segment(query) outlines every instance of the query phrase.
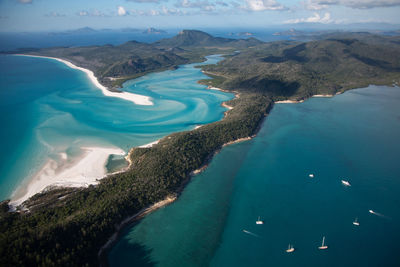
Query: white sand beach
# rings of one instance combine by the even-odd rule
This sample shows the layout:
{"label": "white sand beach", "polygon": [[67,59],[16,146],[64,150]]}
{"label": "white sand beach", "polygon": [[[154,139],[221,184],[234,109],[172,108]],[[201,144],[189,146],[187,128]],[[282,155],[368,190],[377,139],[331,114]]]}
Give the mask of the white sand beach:
{"label": "white sand beach", "polygon": [[69,67],[75,69],[85,72],[94,85],[100,89],[105,96],[114,97],[120,98],[125,100],[130,101],[138,105],[154,105],[150,97],[132,93],[126,92],[112,92],[108,90],[105,86],[101,85],[97,79],[92,71],[81,67],[79,67],[66,60],[53,57],[40,56],[34,55],[20,54],[16,55],[23,56],[53,59],[63,63]]}
{"label": "white sand beach", "polygon": [[125,155],[124,151],[118,148],[90,147],[81,148],[84,152],[82,155],[72,160],[68,159],[66,153],[61,153],[59,162],[53,159],[49,159],[39,172],[26,184],[22,184],[13,195],[10,205],[15,206],[19,205],[26,200],[37,193],[38,193],[50,186],[69,187],[86,187],[92,184],[97,184],[99,179],[103,178],[106,174],[106,170],[105,166],[111,154],[118,155]]}
{"label": "white sand beach", "polygon": [[149,148],[156,144],[158,144],[160,140],[156,140],[156,141],[143,145],[139,146],[141,148]]}
{"label": "white sand beach", "polygon": [[314,95],[311,97],[322,98],[326,98],[324,97],[328,98],[332,97],[335,95],[327,94],[316,94],[318,95]]}
{"label": "white sand beach", "polygon": [[299,100],[301,101],[295,100],[284,100],[282,101],[276,101],[273,103],[278,104],[286,104],[291,103],[289,104],[301,103],[305,101],[303,100]]}

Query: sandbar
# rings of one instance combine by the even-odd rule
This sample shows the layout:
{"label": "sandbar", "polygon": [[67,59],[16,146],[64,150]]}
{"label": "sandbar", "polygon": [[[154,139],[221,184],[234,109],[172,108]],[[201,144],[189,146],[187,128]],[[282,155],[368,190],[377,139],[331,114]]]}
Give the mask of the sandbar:
{"label": "sandbar", "polygon": [[86,187],[92,184],[97,184],[98,180],[106,176],[107,172],[105,166],[107,163],[110,155],[125,155],[125,153],[122,149],[116,148],[94,147],[81,147],[84,153],[75,159],[69,161],[65,153],[61,153],[60,160],[49,159],[38,173],[26,184],[22,184],[13,195],[9,205],[16,207],[29,198],[49,187]]}
{"label": "sandbar", "polygon": [[138,105],[154,105],[150,97],[132,93],[126,92],[113,92],[109,91],[106,87],[101,84],[100,83],[92,71],[81,67],[79,67],[66,60],[58,58],[52,57],[32,55],[22,54],[16,54],[19,56],[24,56],[42,58],[46,58],[56,60],[63,63],[69,67],[75,69],[79,70],[87,74],[88,77],[95,86],[100,89],[105,96],[114,97],[126,100],[134,103]]}

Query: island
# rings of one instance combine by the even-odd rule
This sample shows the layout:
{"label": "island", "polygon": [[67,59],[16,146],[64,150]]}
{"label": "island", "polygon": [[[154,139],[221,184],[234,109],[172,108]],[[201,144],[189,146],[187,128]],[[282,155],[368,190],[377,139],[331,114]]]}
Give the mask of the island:
{"label": "island", "polygon": [[236,98],[223,104],[229,108],[222,120],[191,131],[175,133],[165,137],[151,147],[131,148],[129,155],[130,166],[127,171],[114,174],[102,179],[98,185],[92,185],[87,188],[54,188],[35,195],[18,207],[16,212],[9,212],[9,200],[0,203],[0,266],[95,266],[105,263],[104,257],[124,226],[153,210],[176,199],[193,175],[205,168],[215,153],[226,145],[254,137],[265,117],[273,107],[275,101],[297,102],[313,96],[332,96],[350,89],[362,87],[370,84],[389,85],[398,85],[400,81],[400,37],[349,33],[329,35],[319,40],[306,42],[283,41],[264,43],[254,38],[244,39],[233,39],[214,37],[201,31],[185,30],[176,36],[150,44],[139,43],[134,41],[118,46],[100,46],[63,48],[29,49],[21,50],[16,53],[60,58],[92,71],[102,85],[117,92],[124,81],[152,72],[176,67],[180,64],[203,61],[206,54],[224,54],[226,59],[215,65],[207,65],[200,67],[211,79],[199,81],[210,89],[215,88],[235,93]]}

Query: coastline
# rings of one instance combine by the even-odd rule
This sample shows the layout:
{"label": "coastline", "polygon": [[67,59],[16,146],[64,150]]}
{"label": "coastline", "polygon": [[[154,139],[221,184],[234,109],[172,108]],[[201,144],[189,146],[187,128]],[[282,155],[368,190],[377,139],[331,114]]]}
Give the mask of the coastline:
{"label": "coastline", "polygon": [[[302,103],[307,99],[303,99],[299,100],[286,100],[276,101],[273,103],[278,104],[291,104]],[[344,92],[338,92],[335,94],[317,94],[313,95],[310,97],[308,98],[331,98],[337,95],[339,95],[343,93]]]}
{"label": "coastline", "polygon": [[109,90],[98,81],[94,74],[91,70],[79,67],[70,62],[66,60],[54,57],[40,56],[36,55],[18,54],[14,54],[18,56],[23,56],[40,58],[44,58],[56,60],[63,63],[72,69],[76,69],[84,72],[93,84],[102,91],[103,95],[111,97],[114,97],[126,100],[138,105],[154,105],[150,97],[132,93],[126,92],[113,92]]}
{"label": "coastline", "polygon": [[166,206],[177,200],[177,194],[173,195],[169,195],[164,199],[149,206],[141,210],[135,214],[126,218],[117,226],[116,225],[116,230],[112,236],[108,240],[100,249],[98,253],[99,262],[100,266],[108,266],[107,253],[109,249],[115,245],[121,235],[122,231],[126,227],[139,220],[150,213],[156,210]]}
{"label": "coastline", "polygon": [[[250,140],[256,136],[256,134],[248,137],[238,139],[224,144],[218,149],[209,155],[205,162],[201,167],[197,169],[192,171],[187,179],[183,181],[181,186],[179,187],[174,196],[168,196],[163,200],[155,203],[133,215],[126,218],[117,226],[115,231],[105,244],[101,247],[98,253],[98,257],[100,266],[108,266],[108,262],[107,258],[108,252],[117,242],[124,229],[129,226],[133,223],[138,221],[148,214],[177,200],[179,196],[193,176],[197,175],[203,171],[207,168],[209,163],[215,155],[219,153],[222,148],[231,144],[238,143],[244,141]],[[228,110],[224,112],[224,116],[221,121],[225,119],[228,112],[234,108],[225,103],[231,100],[221,102],[221,106],[222,106],[228,109]],[[135,148],[131,148],[128,154],[125,158],[129,163],[128,169],[132,167],[132,162],[130,158],[131,154]],[[139,146],[139,148],[150,148],[154,145],[159,143],[161,139],[155,141],[145,145]],[[238,98],[240,98],[240,94],[236,92],[233,92],[235,96],[232,100]],[[217,90],[224,91],[232,93],[231,91],[227,91],[219,88],[213,87],[213,90]],[[192,131],[198,129],[204,125],[197,125]],[[257,133],[261,126],[259,126],[256,131]],[[260,121],[260,125],[263,123]],[[211,89],[207,87],[206,89]]]}
{"label": "coastline", "polygon": [[117,148],[95,147],[82,147],[83,153],[79,156],[71,160],[68,158],[66,153],[60,153],[60,157],[59,160],[49,159],[34,176],[20,185],[14,193],[9,205],[14,208],[15,208],[34,195],[50,188],[59,187],[87,187],[90,185],[97,184],[99,180],[108,175],[105,166],[110,155],[123,155],[126,153],[121,149]]}

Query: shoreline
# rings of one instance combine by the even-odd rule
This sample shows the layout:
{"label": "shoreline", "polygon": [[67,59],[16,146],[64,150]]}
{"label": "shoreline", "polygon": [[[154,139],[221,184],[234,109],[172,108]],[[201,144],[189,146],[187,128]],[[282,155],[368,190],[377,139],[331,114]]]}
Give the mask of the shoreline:
{"label": "shoreline", "polygon": [[143,218],[143,217],[156,210],[166,206],[177,200],[177,194],[173,195],[169,195],[164,199],[149,206],[141,210],[135,214],[126,218],[117,226],[116,225],[116,230],[113,234],[108,240],[100,249],[98,253],[98,257],[100,266],[108,266],[107,254],[109,249],[115,245],[121,235],[123,229],[129,225]]}
{"label": "shoreline", "polygon": [[125,155],[125,151],[119,148],[95,147],[80,147],[83,153],[77,157],[72,159],[68,158],[65,152],[60,153],[60,158],[57,160],[49,158],[35,175],[29,179],[22,182],[18,188],[14,191],[9,205],[14,209],[28,199],[38,193],[57,187],[87,187],[91,185],[97,184],[99,180],[109,175],[105,167],[106,164],[110,155]]}
{"label": "shoreline", "polygon": [[[115,231],[105,244],[101,247],[98,253],[98,257],[100,266],[108,266],[108,262],[107,258],[109,250],[114,246],[119,239],[123,230],[127,227],[133,223],[138,221],[148,214],[177,200],[179,196],[182,192],[186,186],[194,176],[202,172],[207,168],[209,163],[215,155],[219,153],[222,148],[231,144],[237,143],[249,140],[256,136],[256,133],[250,137],[241,138],[224,144],[218,149],[209,155],[204,164],[199,168],[190,172],[189,176],[176,191],[173,197],[169,196],[163,200],[156,203],[144,209],[133,215],[126,218],[117,226]],[[220,121],[224,120],[226,117],[228,112],[234,108],[226,104],[227,102],[240,97],[240,94],[236,92],[226,91],[219,88],[214,88],[214,90],[219,90],[231,93],[234,93],[234,98],[230,100],[222,102],[221,105],[222,106],[228,109],[228,110],[224,112],[224,117]],[[128,154],[125,158],[129,163],[128,169],[132,167],[132,161],[130,160],[130,156],[133,151],[136,148],[131,148]],[[159,143],[161,139],[155,141],[145,145],[139,146],[139,148],[150,148],[154,145]],[[204,125],[200,125],[195,127],[192,131],[194,131]],[[260,127],[258,127],[256,131],[257,133]],[[260,126],[262,123],[260,121]],[[208,87],[205,89],[209,89]]]}
{"label": "shoreline", "polygon": [[85,73],[89,79],[96,87],[100,89],[105,96],[114,97],[126,100],[138,105],[154,105],[150,97],[132,93],[128,92],[113,92],[109,90],[99,82],[92,71],[75,65],[69,61],[62,59],[54,57],[42,56],[35,55],[19,54],[15,54],[13,55],[22,56],[40,58],[44,58],[56,60],[64,64],[73,69],[79,70]]}
{"label": "shoreline", "polygon": [[337,95],[344,93],[339,91],[340,92],[338,92],[334,94],[319,94],[313,95],[305,99],[297,100],[286,100],[276,101],[273,103],[278,104],[293,104],[302,103],[309,98],[331,98]]}

